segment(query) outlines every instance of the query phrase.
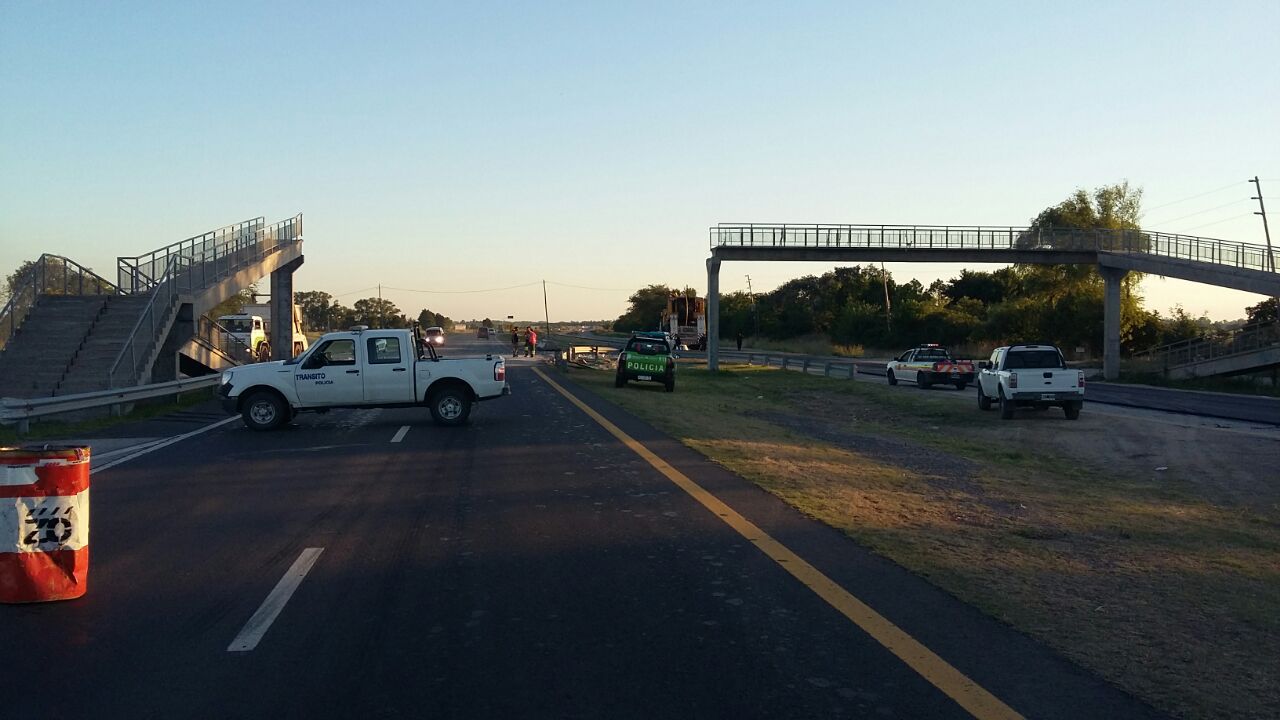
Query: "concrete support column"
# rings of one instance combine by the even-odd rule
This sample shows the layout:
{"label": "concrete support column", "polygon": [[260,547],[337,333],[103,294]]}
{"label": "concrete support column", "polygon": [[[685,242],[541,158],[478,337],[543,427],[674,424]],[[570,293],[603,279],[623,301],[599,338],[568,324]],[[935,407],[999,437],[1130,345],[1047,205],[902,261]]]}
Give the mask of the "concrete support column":
{"label": "concrete support column", "polygon": [[1128,270],[1101,266],[1099,269],[1104,281],[1103,375],[1105,380],[1118,380],[1120,367],[1121,293],[1123,280]]}
{"label": "concrete support column", "polygon": [[707,259],[706,264],[708,276],[707,295],[707,315],[706,319],[707,335],[707,349],[708,369],[712,371],[718,371],[718,351],[720,331],[719,324],[719,273],[721,261],[714,256]]}
{"label": "concrete support column", "polygon": [[286,360],[293,357],[293,318],[292,314],[294,290],[293,273],[303,262],[303,256],[298,258],[274,270],[270,275],[271,295],[270,305],[271,311],[271,324],[270,339],[272,360]]}

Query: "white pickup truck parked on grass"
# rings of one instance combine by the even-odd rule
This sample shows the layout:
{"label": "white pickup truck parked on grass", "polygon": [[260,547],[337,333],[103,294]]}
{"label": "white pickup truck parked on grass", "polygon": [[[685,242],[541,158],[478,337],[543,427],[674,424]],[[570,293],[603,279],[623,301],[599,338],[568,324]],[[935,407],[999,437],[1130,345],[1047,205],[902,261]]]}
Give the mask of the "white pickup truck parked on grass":
{"label": "white pickup truck parked on grass", "polygon": [[243,366],[223,372],[219,392],[225,411],[241,415],[246,426],[257,431],[277,428],[302,411],[326,411],[332,408],[357,407],[428,407],[436,423],[443,425],[460,425],[466,422],[474,402],[510,395],[503,357],[492,355],[463,358],[440,358],[431,344],[422,342],[416,331],[404,329],[370,330],[361,326],[350,331],[324,334],[305,354],[291,360]]}
{"label": "white pickup truck parked on grass", "polygon": [[979,408],[989,411],[994,403],[999,403],[1002,419],[1013,419],[1015,407],[1031,407],[1042,409],[1054,406],[1062,407],[1068,420],[1078,419],[1082,408],[1085,392],[1085,380],[1083,371],[1067,369],[1060,351],[1054,345],[1022,345],[1001,347],[994,350],[989,360],[980,362],[977,393]]}

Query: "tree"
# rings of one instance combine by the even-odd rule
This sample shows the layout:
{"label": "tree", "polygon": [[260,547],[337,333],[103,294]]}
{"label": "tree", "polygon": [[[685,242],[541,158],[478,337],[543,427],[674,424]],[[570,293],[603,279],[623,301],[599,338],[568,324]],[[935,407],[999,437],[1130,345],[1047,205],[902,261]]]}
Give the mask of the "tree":
{"label": "tree", "polygon": [[673,291],[665,285],[650,285],[635,292],[628,300],[630,306],[628,311],[614,321],[613,330],[620,332],[654,329],[660,324],[662,313],[666,310],[668,299]]}
{"label": "tree", "polygon": [[1248,324],[1253,324],[1267,322],[1274,322],[1277,318],[1277,298],[1269,298],[1253,306],[1247,307],[1246,312],[1247,320]]}
{"label": "tree", "polygon": [[298,305],[305,328],[315,330],[322,328],[329,328],[332,321],[330,310],[333,305],[333,298],[329,293],[318,291],[302,291],[294,293],[294,303]]}
{"label": "tree", "polygon": [[427,309],[423,309],[419,314],[416,321],[423,327],[430,327],[434,326],[444,328],[454,324],[451,319],[439,313],[433,312]]}
{"label": "tree", "polygon": [[216,319],[223,316],[239,314],[245,304],[251,304],[256,300],[257,288],[256,282],[218,304],[207,313],[208,317]]}
{"label": "tree", "polygon": [[380,298],[371,297],[356,301],[353,307],[356,322],[374,328],[388,328],[401,327],[401,314],[399,310],[391,301]]}

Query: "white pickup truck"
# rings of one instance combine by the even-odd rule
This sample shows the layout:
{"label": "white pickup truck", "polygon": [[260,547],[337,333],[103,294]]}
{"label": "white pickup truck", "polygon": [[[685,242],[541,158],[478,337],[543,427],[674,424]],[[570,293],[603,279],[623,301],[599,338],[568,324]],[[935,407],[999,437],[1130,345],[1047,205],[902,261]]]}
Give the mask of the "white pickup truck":
{"label": "white pickup truck", "polygon": [[436,423],[443,425],[461,425],[467,421],[474,402],[510,395],[503,357],[491,355],[462,358],[440,358],[431,344],[422,342],[416,330],[398,329],[372,330],[359,326],[350,331],[329,333],[320,338],[306,353],[290,360],[242,366],[223,372],[219,392],[225,411],[241,415],[246,426],[255,430],[273,430],[294,417],[299,412],[351,407],[428,407]]}
{"label": "white pickup truck", "polygon": [[989,360],[980,362],[979,367],[977,396],[980,409],[989,411],[994,403],[999,403],[1002,419],[1013,419],[1015,407],[1031,407],[1042,409],[1054,406],[1062,407],[1068,420],[1078,419],[1083,405],[1085,390],[1085,380],[1083,371],[1067,369],[1061,352],[1054,345],[1036,345],[1024,344],[1001,347],[994,350]]}

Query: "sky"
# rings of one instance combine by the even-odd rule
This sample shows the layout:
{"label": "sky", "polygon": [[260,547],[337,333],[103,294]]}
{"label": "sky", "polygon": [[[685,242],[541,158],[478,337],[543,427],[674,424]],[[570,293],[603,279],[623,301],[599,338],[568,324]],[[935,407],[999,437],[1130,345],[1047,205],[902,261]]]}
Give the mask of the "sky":
{"label": "sky", "polygon": [[[1144,190],[1144,228],[1265,244],[1251,177],[1260,176],[1280,245],[1280,2],[787,2],[449,2],[0,2],[0,272],[47,252],[63,254],[112,278],[118,255],[137,255],[217,227],[263,215],[269,223],[303,213],[306,261],[295,277],[295,289],[328,291],[346,306],[378,291],[412,316],[424,307],[456,319],[542,316],[545,301],[552,321],[617,318],[634,290],[652,283],[705,290],[710,225],[753,222],[1020,226],[1077,190],[1126,181]],[[1166,312],[1175,305],[1215,320],[1237,319],[1262,296],[1151,276],[1142,283],[1147,308]],[[829,271],[832,264],[728,262],[721,268],[721,291],[768,291],[792,278]],[[955,278],[961,265],[889,263],[896,282]]]}

